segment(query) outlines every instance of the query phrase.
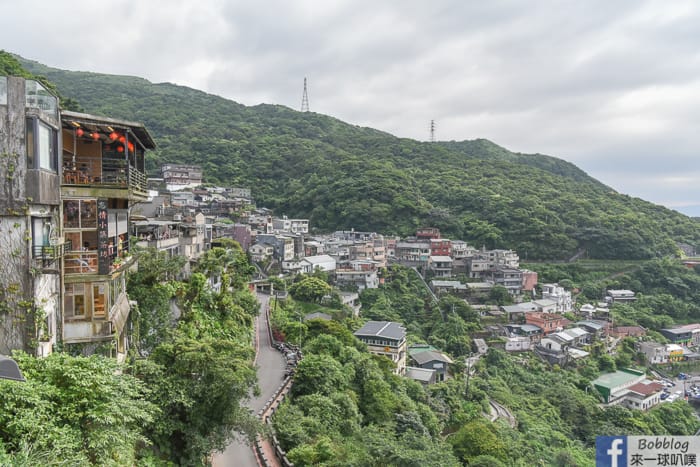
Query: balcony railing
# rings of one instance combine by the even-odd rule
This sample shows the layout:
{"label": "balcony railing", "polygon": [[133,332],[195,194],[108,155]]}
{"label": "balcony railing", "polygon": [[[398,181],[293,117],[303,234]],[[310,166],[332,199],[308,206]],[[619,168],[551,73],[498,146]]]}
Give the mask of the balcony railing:
{"label": "balcony railing", "polygon": [[147,192],[147,180],[146,175],[127,163],[127,161],[122,159],[104,158],[98,160],[78,157],[64,160],[63,177],[63,183],[71,185],[84,185],[127,188],[138,190],[143,192]]}
{"label": "balcony railing", "polygon": [[34,245],[33,250],[33,255],[34,259],[41,260],[43,267],[65,256],[65,253],[72,250],[72,243],[69,239],[63,242],[64,243],[53,245]]}
{"label": "balcony railing", "polygon": [[64,270],[65,274],[76,274],[97,273],[98,265],[98,261],[97,251],[74,251],[66,254],[64,266]]}

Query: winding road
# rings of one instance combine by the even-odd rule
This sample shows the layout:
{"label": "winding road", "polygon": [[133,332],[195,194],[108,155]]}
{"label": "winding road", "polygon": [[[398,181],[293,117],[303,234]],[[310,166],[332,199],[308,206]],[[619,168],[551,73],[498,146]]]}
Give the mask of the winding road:
{"label": "winding road", "polygon": [[[272,345],[265,312],[269,303],[269,295],[258,293],[257,298],[261,305],[256,322],[257,343],[256,362],[260,395],[250,399],[247,405],[255,414],[263,409],[268,399],[272,397],[284,378],[286,367],[285,358]],[[215,467],[258,467],[258,462],[252,447],[242,440],[235,438],[224,451],[215,453],[211,464]]]}

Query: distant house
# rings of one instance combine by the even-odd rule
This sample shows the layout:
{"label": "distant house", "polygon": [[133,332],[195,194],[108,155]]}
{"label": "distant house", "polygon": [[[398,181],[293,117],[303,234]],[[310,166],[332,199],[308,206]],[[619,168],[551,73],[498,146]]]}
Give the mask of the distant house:
{"label": "distant house", "polygon": [[635,344],[636,350],[644,355],[647,362],[651,364],[661,364],[668,363],[669,359],[669,353],[665,345],[657,342],[646,342],[642,341]]}
{"label": "distant house", "polygon": [[660,397],[663,387],[660,383],[653,382],[646,379],[646,374],[642,371],[630,369],[623,369],[615,372],[602,375],[591,383],[601,396],[607,405],[613,405],[620,404],[633,409],[646,410],[656,405],[660,402]]}
{"label": "distant house", "polygon": [[537,307],[537,311],[548,313],[558,313],[557,301],[550,299],[545,298],[541,299],[532,301]]}
{"label": "distant house", "polygon": [[448,256],[431,256],[428,262],[428,270],[432,272],[436,277],[450,277],[452,274],[452,259]]}
{"label": "distant house", "polygon": [[412,367],[407,367],[406,372],[406,377],[414,380],[424,385],[428,385],[436,383],[437,372],[435,370],[422,368]]}
{"label": "distant house", "polygon": [[552,313],[538,312],[527,312],[525,315],[525,323],[537,326],[543,330],[543,334],[546,335],[562,330],[566,320],[560,315]]}
{"label": "distant house", "polygon": [[350,286],[354,286],[359,291],[369,288],[378,288],[380,283],[377,271],[377,262],[369,260],[353,260],[338,264],[335,271],[335,278],[337,287]]}
{"label": "distant house", "polygon": [[554,312],[562,313],[567,312],[572,310],[572,297],[571,292],[567,291],[562,287],[557,284],[550,284],[542,284],[542,298],[553,300],[555,303],[555,308]]}
{"label": "distant house", "polygon": [[693,330],[685,328],[667,328],[665,329],[661,329],[660,332],[663,336],[667,338],[671,343],[686,346],[690,344],[693,340]]}
{"label": "distant house", "polygon": [[581,327],[590,333],[593,337],[598,338],[602,337],[607,336],[610,325],[608,322],[595,320],[583,320],[585,321],[576,322],[577,326]]}
{"label": "distant house", "polygon": [[467,285],[463,284],[459,281],[441,280],[437,280],[435,279],[430,281],[430,286],[433,291],[437,294],[444,293],[450,293],[461,296],[465,296],[467,292]]}
{"label": "distant house", "polygon": [[[690,324],[676,326],[669,329],[661,330],[662,334],[674,343],[676,343],[687,346],[700,346],[700,324],[696,323],[692,323]],[[667,334],[663,334],[665,330]]]}
{"label": "distant house", "polygon": [[410,357],[417,367],[425,369],[430,369],[436,371],[436,382],[444,381],[447,375],[449,365],[453,363],[451,359],[441,352],[430,350],[425,350],[420,352],[414,352],[410,353]]}
{"label": "distant house", "polygon": [[509,332],[509,336],[522,336],[527,337],[531,343],[539,342],[543,335],[543,330],[539,327],[534,325],[526,324],[518,325],[512,324],[508,324],[504,326]]}
{"label": "distant house", "polygon": [[607,290],[605,299],[607,303],[614,304],[620,303],[622,304],[634,302],[636,300],[635,293],[629,290],[623,289],[617,290],[611,289]]}
{"label": "distant house", "polygon": [[274,255],[274,246],[266,243],[258,243],[250,246],[249,251],[252,261],[256,262],[260,262],[270,258]]}
{"label": "distant house", "polygon": [[501,307],[504,312],[505,312],[509,322],[525,322],[525,313],[530,312],[537,311],[537,307],[534,303],[530,302],[521,303],[512,305],[506,305]]}
{"label": "distant house", "polygon": [[330,272],[335,271],[336,267],[336,259],[329,255],[318,255],[316,256],[309,256],[304,258],[300,261],[302,270],[302,272],[307,273],[311,273],[317,269],[323,271]]}
{"label": "distant house", "polygon": [[525,336],[516,336],[512,337],[506,337],[505,350],[509,352],[526,351],[530,351],[532,344],[530,338]]}
{"label": "distant house", "polygon": [[386,356],[396,364],[395,374],[404,375],[406,370],[406,360],[407,348],[405,328],[400,324],[395,322],[381,321],[368,321],[365,325],[354,333],[356,337],[367,345],[369,352],[373,354]]}

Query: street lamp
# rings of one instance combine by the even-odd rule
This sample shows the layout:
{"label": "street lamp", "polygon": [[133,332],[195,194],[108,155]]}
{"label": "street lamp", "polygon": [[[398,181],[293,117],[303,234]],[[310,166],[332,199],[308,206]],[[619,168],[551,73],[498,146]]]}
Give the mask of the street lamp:
{"label": "street lamp", "polygon": [[0,355],[0,379],[7,379],[17,381],[26,381],[21,372],[16,362],[12,359],[8,357]]}

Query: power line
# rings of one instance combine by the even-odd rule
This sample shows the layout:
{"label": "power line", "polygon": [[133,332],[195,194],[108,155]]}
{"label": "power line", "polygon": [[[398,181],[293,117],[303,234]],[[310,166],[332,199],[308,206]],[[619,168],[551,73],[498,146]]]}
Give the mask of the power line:
{"label": "power line", "polygon": [[304,112],[308,112],[309,110],[309,103],[307,89],[307,79],[305,76],[304,81],[303,90],[303,94],[301,106],[301,111]]}

